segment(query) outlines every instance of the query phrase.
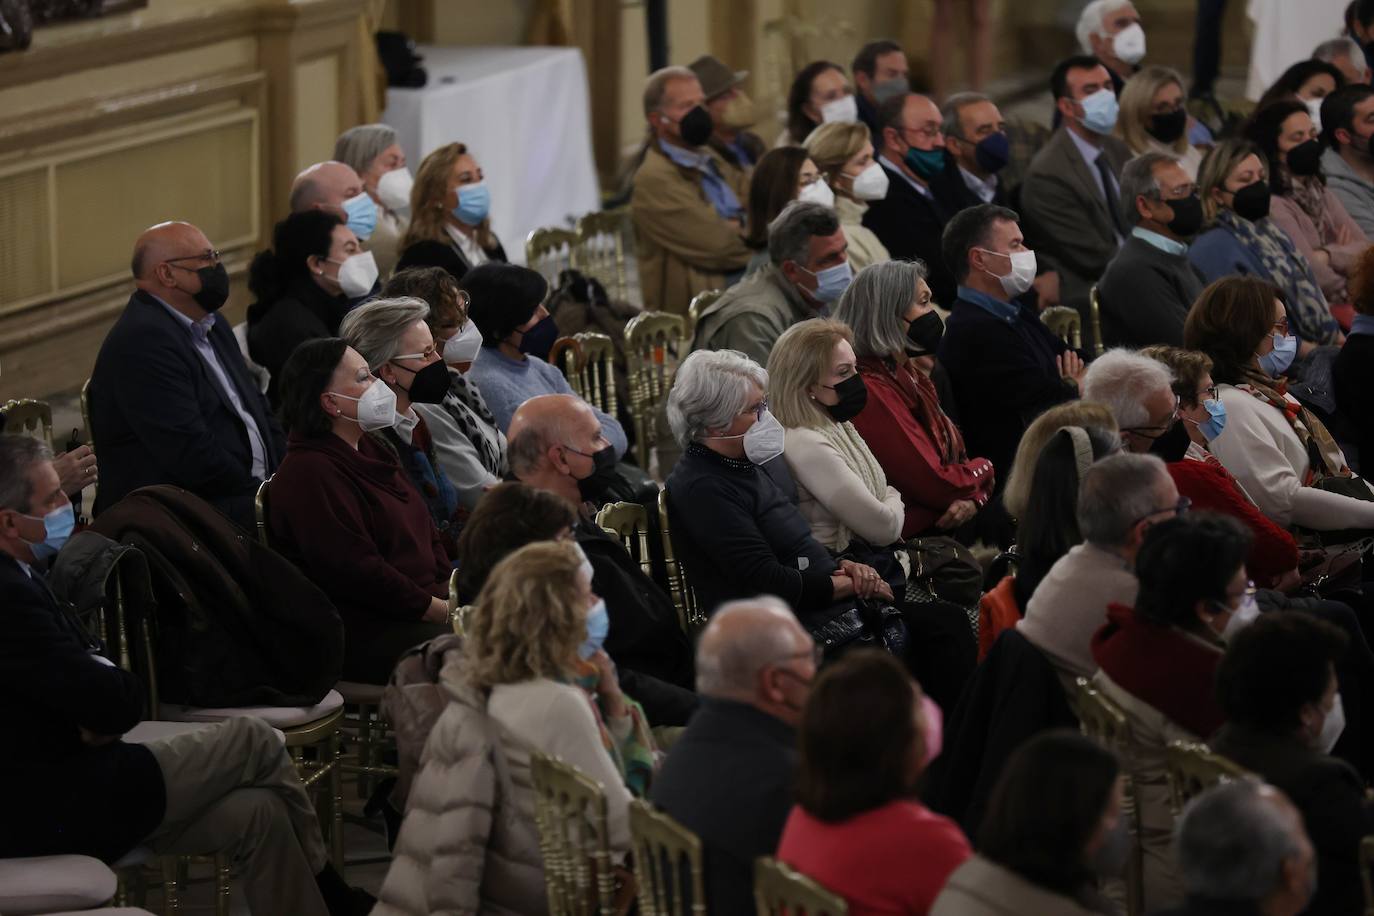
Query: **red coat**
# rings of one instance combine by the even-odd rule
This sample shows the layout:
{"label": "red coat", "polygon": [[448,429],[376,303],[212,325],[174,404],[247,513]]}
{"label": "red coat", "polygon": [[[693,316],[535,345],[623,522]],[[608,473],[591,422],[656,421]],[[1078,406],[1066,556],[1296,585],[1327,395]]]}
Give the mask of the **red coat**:
{"label": "red coat", "polygon": [[865,408],[852,422],[883,469],[889,484],[898,490],[906,507],[902,538],[912,537],[929,530],[955,500],[971,500],[981,508],[993,496],[994,468],[986,458],[968,459],[959,430],[941,409],[935,387],[925,375],[908,364],[894,368],[886,360],[869,357],[858,361],[859,374],[864,378],[869,393]]}

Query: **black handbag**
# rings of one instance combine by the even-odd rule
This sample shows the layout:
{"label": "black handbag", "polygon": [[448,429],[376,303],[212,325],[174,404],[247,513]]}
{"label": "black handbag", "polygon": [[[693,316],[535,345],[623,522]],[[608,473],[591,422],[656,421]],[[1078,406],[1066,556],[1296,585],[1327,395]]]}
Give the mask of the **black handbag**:
{"label": "black handbag", "polygon": [[824,662],[829,662],[856,648],[882,648],[904,661],[909,647],[909,631],[901,612],[893,606],[858,599],[854,605],[832,616],[823,623],[806,626],[816,644],[822,647]]}

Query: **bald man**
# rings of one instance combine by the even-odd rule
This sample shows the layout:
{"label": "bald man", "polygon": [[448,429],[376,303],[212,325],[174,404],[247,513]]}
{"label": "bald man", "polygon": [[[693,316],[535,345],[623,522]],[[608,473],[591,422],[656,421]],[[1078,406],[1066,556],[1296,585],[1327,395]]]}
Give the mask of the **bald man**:
{"label": "bald man", "polygon": [[321,209],[334,213],[347,222],[348,227],[361,241],[366,241],[374,231],[377,219],[377,205],[365,190],[362,180],[352,168],[344,163],[331,160],[311,165],[297,175],[292,184],[289,201],[291,212],[301,212],[311,209]]}
{"label": "bald man", "polygon": [[792,803],[792,785],[797,765],[795,729],[817,668],[816,646],[789,607],[777,597],[762,596],[721,605],[702,634],[697,647],[697,686],[703,705],[671,750],[651,789],[653,802],[697,834],[703,843],[707,906],[713,914],[753,913],[753,863],[757,856],[774,854]]}
{"label": "bald man", "polygon": [[149,228],[137,238],[131,265],[137,289],[102,345],[91,377],[89,397],[92,433],[101,455],[101,478],[94,510],[96,515],[139,487],[163,483],[183,487],[216,507],[248,531],[254,530],[254,495],[259,484],[277,468],[283,454],[283,437],[245,363],[228,322],[218,313],[229,293],[229,278],[218,253],[200,229],[186,222],[167,222]]}

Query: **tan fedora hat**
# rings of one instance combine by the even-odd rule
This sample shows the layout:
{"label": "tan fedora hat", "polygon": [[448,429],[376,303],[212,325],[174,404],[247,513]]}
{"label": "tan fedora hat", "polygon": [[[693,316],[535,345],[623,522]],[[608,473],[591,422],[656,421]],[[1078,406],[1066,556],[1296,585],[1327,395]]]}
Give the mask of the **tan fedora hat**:
{"label": "tan fedora hat", "polygon": [[695,73],[702,86],[704,95],[708,100],[717,97],[748,78],[750,71],[733,71],[717,58],[711,55],[702,55],[689,65],[689,69]]}

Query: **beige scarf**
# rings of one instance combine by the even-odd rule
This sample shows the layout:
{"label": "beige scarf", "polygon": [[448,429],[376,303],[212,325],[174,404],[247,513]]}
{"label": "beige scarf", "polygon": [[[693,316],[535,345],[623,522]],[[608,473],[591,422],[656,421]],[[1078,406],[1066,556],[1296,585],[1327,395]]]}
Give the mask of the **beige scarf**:
{"label": "beige scarf", "polygon": [[[824,438],[835,447],[847,465],[861,480],[874,498],[880,501],[885,499],[887,492],[887,482],[884,472],[864,440],[850,422],[838,423],[830,422],[819,429]],[[844,526],[837,522],[836,549],[842,552],[848,548],[852,533]],[[871,545],[875,547],[882,547],[888,545]]]}

